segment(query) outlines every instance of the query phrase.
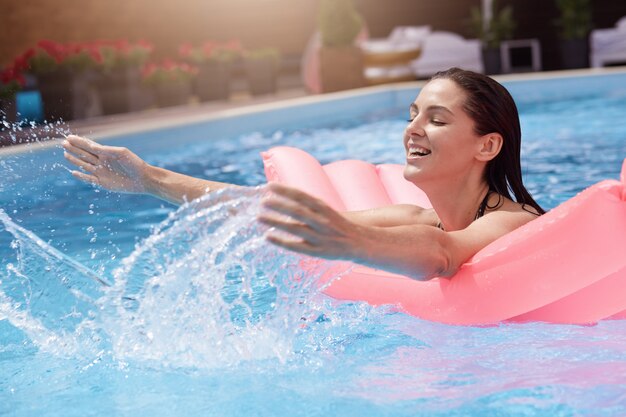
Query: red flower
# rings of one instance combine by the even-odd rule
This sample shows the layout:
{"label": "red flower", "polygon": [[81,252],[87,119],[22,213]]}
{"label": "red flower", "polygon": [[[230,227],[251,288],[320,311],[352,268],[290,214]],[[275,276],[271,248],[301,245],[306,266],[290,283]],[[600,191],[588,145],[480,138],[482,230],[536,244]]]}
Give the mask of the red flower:
{"label": "red flower", "polygon": [[59,63],[61,63],[67,54],[67,49],[62,44],[49,40],[42,40],[38,42],[37,46],[48,54],[52,57]]}
{"label": "red flower", "polygon": [[218,47],[219,46],[215,43],[210,41],[208,41],[203,44],[202,48],[203,52],[206,57],[210,57]]}
{"label": "red flower", "polygon": [[9,69],[6,69],[0,72],[0,83],[3,84],[8,84],[11,80],[12,82],[12,77],[10,73]]}
{"label": "red flower", "polygon": [[184,58],[188,58],[191,54],[194,48],[193,47],[190,43],[185,43],[179,46],[179,55]]}
{"label": "red flower", "polygon": [[149,42],[145,40],[139,40],[136,44],[136,46],[147,50],[147,52],[151,52],[154,50],[154,46]]}
{"label": "red flower", "polygon": [[223,48],[229,50],[236,52],[239,52],[243,51],[242,43],[238,40],[230,40],[223,45]]}
{"label": "red flower", "polygon": [[188,80],[197,73],[197,68],[186,63],[177,62],[170,59],[165,59],[159,64],[149,64],[145,66],[142,71],[142,76],[146,82],[157,84],[163,82],[170,82],[175,81]]}
{"label": "red flower", "polygon": [[0,84],[8,85],[13,82],[17,82],[21,86],[25,85],[26,81],[21,71],[17,70],[15,66],[10,66],[0,72]]}
{"label": "red flower", "polygon": [[99,64],[101,64],[105,61],[100,50],[99,47],[93,46],[89,49],[89,54],[94,61]]}
{"label": "red flower", "polygon": [[128,52],[130,48],[129,42],[126,40],[119,40],[115,42],[114,43],[114,48],[121,52],[125,54],[128,53]]}
{"label": "red flower", "polygon": [[157,69],[157,65],[153,63],[149,63],[144,66],[142,70],[142,76],[144,77],[148,77],[153,74],[156,70]]}
{"label": "red flower", "polygon": [[32,57],[36,54],[35,48],[30,48],[21,55],[16,58],[13,63],[14,68],[19,72],[26,71],[29,67],[29,62]]}
{"label": "red flower", "polygon": [[18,73],[16,76],[16,80],[22,88],[23,87],[26,85],[26,79],[22,73]]}

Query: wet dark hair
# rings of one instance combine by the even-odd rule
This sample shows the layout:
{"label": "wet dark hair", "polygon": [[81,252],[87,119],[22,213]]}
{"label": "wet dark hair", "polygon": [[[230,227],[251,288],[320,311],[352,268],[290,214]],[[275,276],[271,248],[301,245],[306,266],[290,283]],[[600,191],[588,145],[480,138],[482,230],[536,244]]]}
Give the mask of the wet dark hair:
{"label": "wet dark hair", "polygon": [[436,73],[430,80],[447,79],[456,83],[467,95],[463,108],[475,124],[474,129],[477,134],[482,136],[490,133],[499,133],[503,138],[502,148],[497,156],[487,164],[485,176],[490,190],[511,199],[511,191],[515,197],[515,201],[521,204],[531,206],[541,214],[546,213],[532,197],[523,184],[520,159],[521,143],[521,129],[517,107],[508,90],[492,78],[482,74],[456,68],[452,68]]}

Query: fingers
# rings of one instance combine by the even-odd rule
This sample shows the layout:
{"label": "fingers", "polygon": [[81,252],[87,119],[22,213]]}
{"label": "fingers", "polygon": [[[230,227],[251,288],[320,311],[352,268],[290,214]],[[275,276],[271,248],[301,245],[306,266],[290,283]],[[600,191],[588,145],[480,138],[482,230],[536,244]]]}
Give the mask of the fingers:
{"label": "fingers", "polygon": [[317,233],[305,224],[291,221],[278,219],[261,213],[258,218],[261,223],[298,237],[310,244],[315,245],[319,243],[319,237]]}
{"label": "fingers", "polygon": [[100,184],[97,177],[93,175],[86,174],[82,172],[78,171],[71,171],[71,174],[76,178],[85,182],[92,183],[90,184],[100,185]]}
{"label": "fingers", "polygon": [[288,200],[272,197],[274,198],[269,198],[263,201],[263,208],[271,210],[290,217],[302,223],[309,223],[316,214],[298,202],[292,200]]}
{"label": "fingers", "polygon": [[267,198],[262,205],[266,208],[291,217],[294,219],[307,224],[319,232],[327,232],[329,223],[334,223],[345,220],[341,215],[321,200],[295,188],[289,187],[275,183],[271,183],[268,188],[274,197]]}
{"label": "fingers", "polygon": [[96,165],[86,160],[77,158],[71,154],[65,151],[64,156],[69,162],[86,171],[91,173],[95,173],[96,169]]}
{"label": "fingers", "polygon": [[[98,155],[93,152],[93,147],[88,139],[82,138],[77,136],[71,135],[64,141],[62,146],[66,151],[64,155],[67,160],[81,168],[87,170],[93,170],[93,168],[100,163]],[[87,148],[92,149],[90,152]]]}
{"label": "fingers", "polygon": [[63,147],[65,151],[70,153],[87,162],[95,166],[99,161],[99,157],[89,152],[83,150],[72,145],[68,142],[64,142]]}
{"label": "fingers", "polygon": [[307,255],[315,256],[319,255],[317,250],[305,241],[299,240],[290,240],[270,233],[266,235],[266,239],[271,243],[285,249]]}
{"label": "fingers", "polygon": [[307,193],[295,188],[276,183],[271,183],[267,186],[270,192],[287,199],[296,201],[300,204],[309,208],[314,212],[325,212],[331,210],[323,201],[316,198]]}
{"label": "fingers", "polygon": [[66,137],[66,142],[75,147],[83,150],[92,154],[96,155],[102,151],[103,146],[89,139],[82,137],[74,135],[70,135]]}

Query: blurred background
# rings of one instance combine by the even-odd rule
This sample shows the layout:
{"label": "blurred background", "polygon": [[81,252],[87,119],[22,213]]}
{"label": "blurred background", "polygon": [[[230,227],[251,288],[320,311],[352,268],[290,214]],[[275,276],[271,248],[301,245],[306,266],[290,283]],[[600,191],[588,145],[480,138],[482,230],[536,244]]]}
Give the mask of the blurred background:
{"label": "blurred background", "polygon": [[[169,106],[263,95],[275,95],[285,90],[300,90],[302,94],[321,93],[376,84],[427,78],[435,71],[455,65],[490,74],[626,65],[626,19],[626,1],[604,0],[182,0],[111,0],[107,1],[51,0],[0,0],[0,110],[7,121],[75,120]],[[345,51],[329,55],[321,50],[350,44],[361,49],[356,54]],[[120,104],[113,91],[125,91],[125,102]],[[344,80],[328,79],[331,72],[341,72]],[[331,61],[339,69],[324,71]],[[66,109],[52,109],[61,102]],[[498,53],[494,58],[488,58],[489,51]]]}
{"label": "blurred background", "polygon": [[[42,39],[77,42],[104,39],[148,40],[155,45],[155,55],[163,57],[176,55],[179,45],[184,42],[200,42],[210,39],[221,40],[238,39],[247,47],[276,46],[285,56],[302,54],[309,38],[315,30],[319,0],[163,0],[28,0],[24,1],[0,0],[0,65],[6,64],[15,56]],[[482,5],[480,0],[353,0],[363,17],[372,37],[386,37],[395,26],[429,25],[435,29],[455,32],[467,38],[473,37],[469,23],[470,9]],[[557,50],[558,36],[554,23],[558,16],[556,2],[549,0],[500,0],[501,6],[512,5],[514,19],[517,23],[515,38],[539,38],[542,48],[542,61],[546,70],[560,69]],[[626,15],[626,0],[592,0],[591,5],[593,28],[612,27],[620,17]]]}

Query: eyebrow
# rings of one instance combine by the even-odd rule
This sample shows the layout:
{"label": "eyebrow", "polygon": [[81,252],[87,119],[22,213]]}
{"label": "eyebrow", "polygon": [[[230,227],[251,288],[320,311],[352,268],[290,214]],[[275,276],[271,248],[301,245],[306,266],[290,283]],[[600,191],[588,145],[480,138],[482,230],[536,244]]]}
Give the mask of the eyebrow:
{"label": "eyebrow", "polygon": [[[453,112],[446,107],[445,106],[437,105],[432,105],[427,107],[426,111],[443,111],[453,115]],[[416,112],[414,113],[419,113],[419,109],[417,105],[413,102],[410,106],[410,110]]]}

